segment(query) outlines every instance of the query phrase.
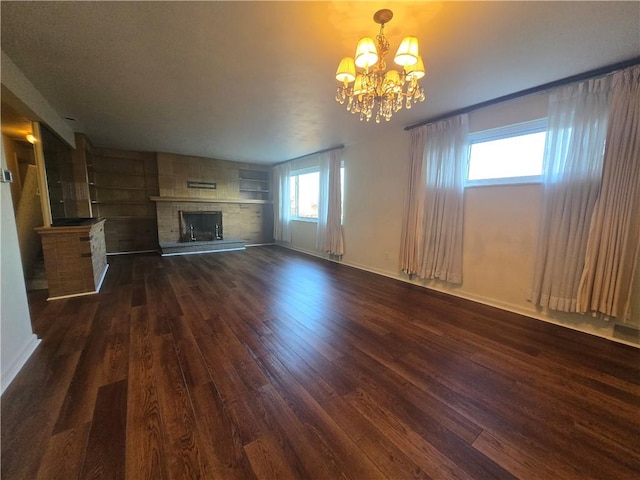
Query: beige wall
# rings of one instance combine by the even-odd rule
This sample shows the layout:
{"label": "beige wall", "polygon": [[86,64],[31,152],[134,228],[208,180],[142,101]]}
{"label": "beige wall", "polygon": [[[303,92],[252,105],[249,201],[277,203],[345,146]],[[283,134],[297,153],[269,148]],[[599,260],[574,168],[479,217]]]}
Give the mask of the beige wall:
{"label": "beige wall", "polygon": [[[548,313],[536,308],[525,299],[532,278],[539,221],[541,215],[542,189],[540,184],[521,185],[478,187],[468,188],[465,192],[463,262],[463,285],[453,288],[442,283],[417,281],[415,283],[555,323],[606,337],[613,337],[614,322],[599,321],[584,315]],[[408,281],[399,271],[400,236],[409,162],[409,133],[399,129],[396,133],[383,136],[370,135],[366,143],[346,146],[343,155],[345,169],[344,230],[346,250],[343,263]],[[546,93],[532,96],[489,107],[470,114],[470,131],[478,131],[539,118],[546,116],[548,99]],[[315,254],[315,223],[293,222],[291,247]],[[638,305],[640,292],[637,287],[634,302]],[[640,327],[637,311],[635,321]]]}

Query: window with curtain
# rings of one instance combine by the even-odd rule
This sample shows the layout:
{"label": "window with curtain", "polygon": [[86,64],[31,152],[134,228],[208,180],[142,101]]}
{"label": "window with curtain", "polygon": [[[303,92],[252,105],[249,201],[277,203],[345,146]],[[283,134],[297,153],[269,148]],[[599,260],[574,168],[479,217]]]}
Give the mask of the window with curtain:
{"label": "window with curtain", "polygon": [[468,116],[464,114],[453,117],[431,124],[416,128],[411,131],[411,161],[401,244],[401,269],[410,275],[415,274],[424,279],[436,279],[456,284],[462,283],[462,257],[464,186],[467,175],[468,155]]}
{"label": "window with curtain", "polygon": [[316,240],[316,250],[341,258],[344,253],[344,244],[342,228],[342,194],[343,190],[342,181],[343,176],[342,155],[342,148],[321,154],[319,161],[319,203],[318,222]]}
{"label": "window with curtain", "polygon": [[274,240],[291,242],[291,220],[313,222],[317,223],[316,250],[341,258],[344,253],[344,243],[342,229],[342,221],[344,166],[342,162],[342,148],[330,150],[305,159],[306,165],[318,162],[316,166],[291,171],[292,161],[274,167]]}
{"label": "window with curtain", "polygon": [[585,255],[585,264],[580,279],[578,290],[578,311],[582,313],[596,313],[630,322],[635,313],[635,325],[639,327],[640,311],[633,312],[631,300],[633,279],[637,276],[640,250],[640,66],[636,65],[614,74],[612,78],[612,94],[603,163],[603,173],[601,185],[590,220],[589,232]]}
{"label": "window with curtain", "polygon": [[290,210],[290,201],[291,197],[290,186],[290,163],[279,164],[273,167],[273,182],[274,186],[273,190],[274,200],[273,204],[274,210],[274,240],[286,242],[291,242],[290,219],[291,215]]}
{"label": "window with curtain", "polygon": [[538,242],[532,286],[527,298],[537,305],[564,312],[576,312],[578,287],[584,264],[590,220],[601,183],[604,150],[610,99],[610,77],[604,77],[562,87],[550,95],[547,137],[543,170],[544,193],[543,214]]}
{"label": "window with curtain", "polygon": [[469,167],[465,186],[473,186],[528,183],[541,181],[547,125],[547,118],[536,120],[473,133],[469,135]]}
{"label": "window with curtain", "polygon": [[[320,186],[320,167],[314,167],[308,169],[293,171],[290,176],[290,218],[294,220],[311,221],[317,221],[319,208]],[[343,209],[344,187],[344,166],[340,166],[341,212]]]}

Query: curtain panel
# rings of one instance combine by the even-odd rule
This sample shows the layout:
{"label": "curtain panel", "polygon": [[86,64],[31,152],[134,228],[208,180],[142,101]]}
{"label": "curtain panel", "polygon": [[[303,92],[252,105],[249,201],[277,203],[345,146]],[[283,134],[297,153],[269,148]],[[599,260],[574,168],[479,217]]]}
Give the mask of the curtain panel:
{"label": "curtain panel", "polygon": [[290,217],[290,173],[291,167],[289,162],[273,166],[273,197],[274,219],[274,240],[286,242],[291,242]]}
{"label": "curtain panel", "polygon": [[585,257],[585,263],[579,285],[577,310],[582,313],[593,312],[626,320],[630,319],[631,288],[636,272],[640,247],[640,66],[635,66],[614,74],[612,80],[612,91],[611,108],[607,132],[601,191],[594,205]]}
{"label": "curtain panel", "polygon": [[550,95],[549,120],[543,165],[544,198],[532,285],[527,298],[537,305],[564,312],[576,312],[578,287],[583,268],[591,217],[600,186],[610,98],[610,77],[593,79],[563,87]]}
{"label": "curtain panel", "polygon": [[468,115],[464,114],[441,121],[427,126],[425,154],[425,171],[426,177],[423,248],[419,276],[426,279],[438,279],[455,284],[462,284],[463,215],[464,199],[464,184],[468,167]]}
{"label": "curtain panel", "polygon": [[344,254],[344,245],[342,223],[341,174],[340,176],[342,149],[337,149],[322,153],[319,160],[320,179],[317,232],[316,237],[316,250],[340,257]]}
{"label": "curtain panel", "polygon": [[420,254],[422,250],[424,210],[424,196],[426,185],[424,178],[424,154],[427,125],[410,130],[411,141],[410,146],[410,166],[404,205],[401,238],[400,261],[400,267],[402,271],[410,275],[417,274],[420,263]]}
{"label": "curtain panel", "polygon": [[468,116],[464,114],[411,130],[411,163],[402,234],[400,263],[403,271],[410,274],[415,274],[424,279],[437,279],[456,284],[462,283],[463,214],[464,200],[464,182],[466,178],[468,151]]}

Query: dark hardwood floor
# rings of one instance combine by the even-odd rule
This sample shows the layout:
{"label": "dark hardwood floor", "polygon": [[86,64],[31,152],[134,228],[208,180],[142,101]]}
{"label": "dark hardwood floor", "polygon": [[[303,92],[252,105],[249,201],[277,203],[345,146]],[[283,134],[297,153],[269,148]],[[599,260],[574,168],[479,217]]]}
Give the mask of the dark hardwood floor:
{"label": "dark hardwood floor", "polygon": [[636,479],[640,477],[640,350],[275,247],[260,247],[237,252],[162,258],[154,255],[113,257],[101,294],[49,302],[42,292],[30,296],[34,329],[43,342],[2,397],[1,479],[249,479],[253,478],[350,479]]}

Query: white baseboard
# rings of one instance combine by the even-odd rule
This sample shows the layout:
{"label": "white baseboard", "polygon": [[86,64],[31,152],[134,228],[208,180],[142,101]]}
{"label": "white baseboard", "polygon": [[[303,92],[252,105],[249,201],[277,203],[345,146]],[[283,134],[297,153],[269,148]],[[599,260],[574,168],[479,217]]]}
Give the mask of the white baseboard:
{"label": "white baseboard", "polygon": [[36,335],[32,334],[28,341],[24,346],[18,356],[12,361],[8,367],[2,366],[0,393],[1,395],[5,390],[10,384],[33,353],[40,342]]}

